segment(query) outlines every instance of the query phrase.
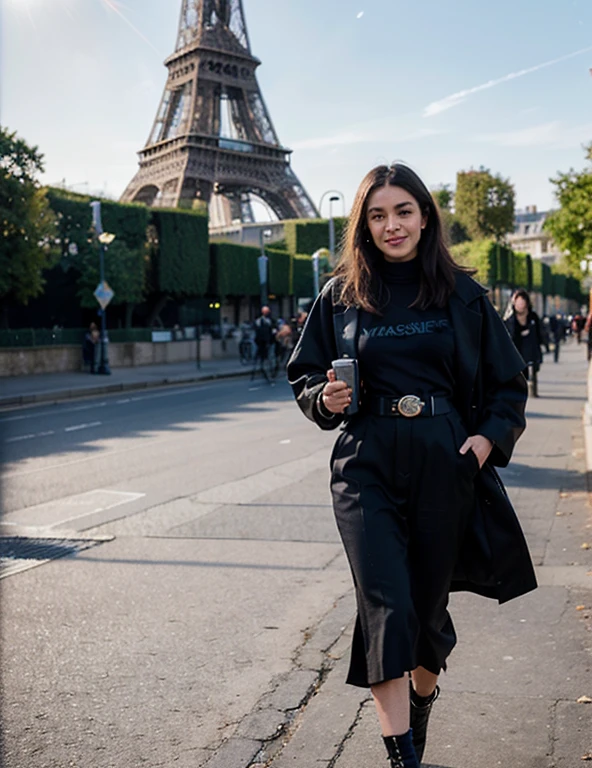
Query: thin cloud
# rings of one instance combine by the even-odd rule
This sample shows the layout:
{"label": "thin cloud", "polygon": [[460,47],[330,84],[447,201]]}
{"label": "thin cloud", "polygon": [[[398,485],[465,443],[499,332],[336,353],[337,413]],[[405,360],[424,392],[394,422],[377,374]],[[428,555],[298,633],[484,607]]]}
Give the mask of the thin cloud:
{"label": "thin cloud", "polygon": [[492,144],[497,146],[522,148],[527,147],[543,147],[558,149],[571,149],[580,146],[587,141],[592,133],[592,123],[575,126],[568,126],[564,121],[553,121],[517,130],[476,135],[473,141]]}
{"label": "thin cloud", "polygon": [[511,73],[505,76],[468,89],[457,92],[446,97],[428,104],[424,109],[423,113],[424,117],[430,117],[457,106],[467,100],[467,98],[474,94],[491,88],[501,84],[554,65],[588,52],[592,51],[592,45],[561,57],[542,63],[538,65]]}
{"label": "thin cloud", "polygon": [[421,129],[404,134],[396,135],[396,133],[388,134],[384,133],[384,129],[380,132],[372,132],[364,133],[350,132],[338,134],[332,136],[318,137],[295,142],[291,143],[291,148],[295,150],[314,150],[347,146],[356,144],[388,141],[401,143],[403,142],[419,140],[444,133],[442,130],[430,129],[421,128]]}

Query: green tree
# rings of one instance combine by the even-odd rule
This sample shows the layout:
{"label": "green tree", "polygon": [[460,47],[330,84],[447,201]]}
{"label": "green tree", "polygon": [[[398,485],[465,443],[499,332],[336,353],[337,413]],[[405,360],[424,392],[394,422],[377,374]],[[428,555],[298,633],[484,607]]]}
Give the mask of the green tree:
{"label": "green tree", "polygon": [[441,212],[446,211],[451,211],[454,195],[454,194],[449,185],[442,185],[432,190],[432,195],[437,203]]}
{"label": "green tree", "polygon": [[515,191],[510,181],[502,178],[500,174],[493,176],[489,170],[482,167],[478,170],[462,171],[457,174],[457,184],[455,196],[455,211],[457,219],[463,226],[471,239],[493,238],[498,243],[504,240],[505,235],[514,230],[515,202]]}
{"label": "green tree", "polygon": [[457,216],[453,213],[454,193],[448,185],[444,185],[432,190],[432,194],[440,210],[444,231],[448,238],[449,245],[456,245],[465,242],[470,239],[465,228],[459,221]]}
{"label": "green tree", "polygon": [[[125,327],[131,327],[134,307],[143,300],[146,276],[146,268],[144,264],[148,257],[146,248],[131,248],[122,240],[115,239],[105,250],[105,279],[115,293],[111,306],[126,304]],[[100,280],[100,265],[98,245],[93,244],[79,252],[75,263],[81,274],[78,283],[78,294],[80,298],[81,306],[93,309],[98,307],[94,292]]]}
{"label": "green tree", "polygon": [[54,219],[45,194],[36,181],[37,174],[43,172],[43,158],[36,147],[32,147],[5,128],[0,127],[0,297],[2,303],[2,324],[8,327],[8,312],[11,304],[27,304],[29,299],[39,295],[43,290],[44,283],[43,272],[52,266],[56,258],[54,247],[55,228]]}
{"label": "green tree", "polygon": [[[561,262],[567,273],[581,278],[580,262],[592,254],[592,166],[578,173],[573,169],[566,173],[561,173],[551,180],[555,187],[555,195],[560,207],[546,219],[544,226],[560,249],[566,252]],[[592,144],[586,148],[588,160],[592,161]]]}

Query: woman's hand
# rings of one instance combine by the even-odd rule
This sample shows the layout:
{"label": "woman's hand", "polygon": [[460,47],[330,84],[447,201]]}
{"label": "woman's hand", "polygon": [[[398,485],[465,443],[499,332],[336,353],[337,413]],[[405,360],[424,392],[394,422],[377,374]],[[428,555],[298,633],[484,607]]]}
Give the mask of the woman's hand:
{"label": "woman's hand", "polygon": [[327,373],[328,382],[323,389],[322,398],[323,404],[328,411],[335,414],[342,414],[347,407],[351,404],[351,399],[352,391],[345,382],[337,380],[333,369],[330,369]]}
{"label": "woman's hand", "polygon": [[489,456],[493,448],[493,443],[487,438],[481,435],[475,435],[467,438],[459,450],[460,454],[465,454],[471,449],[477,458],[480,467],[481,469]]}

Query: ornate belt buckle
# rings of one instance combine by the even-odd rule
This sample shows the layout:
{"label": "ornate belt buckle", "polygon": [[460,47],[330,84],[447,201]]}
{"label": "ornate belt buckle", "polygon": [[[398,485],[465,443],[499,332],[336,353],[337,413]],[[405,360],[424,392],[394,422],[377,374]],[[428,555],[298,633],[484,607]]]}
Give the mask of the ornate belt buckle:
{"label": "ornate belt buckle", "polygon": [[421,401],[420,398],[414,395],[406,395],[398,400],[397,405],[397,409],[400,414],[405,417],[410,418],[416,417],[420,415],[426,402]]}

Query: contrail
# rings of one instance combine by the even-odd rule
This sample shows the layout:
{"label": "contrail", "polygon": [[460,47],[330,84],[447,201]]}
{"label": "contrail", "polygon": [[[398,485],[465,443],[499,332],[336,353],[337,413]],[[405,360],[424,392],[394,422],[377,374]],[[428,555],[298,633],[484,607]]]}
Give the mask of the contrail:
{"label": "contrail", "polygon": [[107,7],[118,15],[154,52],[160,57],[163,58],[162,53],[156,49],[156,48],[146,36],[130,21],[116,4],[116,0],[101,0]]}
{"label": "contrail", "polygon": [[438,114],[458,105],[466,100],[470,95],[493,87],[508,81],[515,79],[580,55],[584,53],[592,51],[592,46],[588,47],[538,65],[509,74],[496,80],[491,80],[481,85],[465,90],[457,92],[442,99],[429,104],[424,108],[423,117],[429,117]]}

